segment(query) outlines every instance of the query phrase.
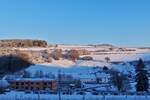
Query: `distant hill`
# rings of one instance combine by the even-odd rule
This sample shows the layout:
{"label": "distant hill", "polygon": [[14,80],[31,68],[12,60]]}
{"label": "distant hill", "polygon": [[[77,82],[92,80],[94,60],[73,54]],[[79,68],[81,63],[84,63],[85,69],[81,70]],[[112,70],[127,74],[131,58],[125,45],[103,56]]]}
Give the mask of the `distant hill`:
{"label": "distant hill", "polygon": [[27,39],[21,40],[23,39],[11,39],[9,40],[0,40],[0,47],[47,47],[48,45],[48,43],[44,40],[33,40]]}

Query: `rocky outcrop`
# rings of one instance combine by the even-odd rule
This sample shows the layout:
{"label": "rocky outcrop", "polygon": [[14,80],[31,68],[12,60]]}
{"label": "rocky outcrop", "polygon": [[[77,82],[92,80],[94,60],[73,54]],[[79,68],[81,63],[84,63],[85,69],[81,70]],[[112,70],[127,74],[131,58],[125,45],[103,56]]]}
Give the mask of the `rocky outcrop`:
{"label": "rocky outcrop", "polygon": [[0,47],[17,47],[15,48],[20,47],[24,48],[27,47],[47,47],[48,45],[48,43],[46,41],[42,40],[31,40],[27,39],[23,40],[20,39],[16,40],[18,39],[14,39],[12,40],[0,40]]}

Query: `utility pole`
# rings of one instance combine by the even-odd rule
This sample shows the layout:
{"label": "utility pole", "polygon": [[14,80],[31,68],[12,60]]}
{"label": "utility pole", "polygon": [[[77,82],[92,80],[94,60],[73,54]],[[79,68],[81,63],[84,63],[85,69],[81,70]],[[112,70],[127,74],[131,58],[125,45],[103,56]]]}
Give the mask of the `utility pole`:
{"label": "utility pole", "polygon": [[59,70],[58,73],[58,89],[59,95],[58,93],[59,97],[59,100],[61,100],[61,70]]}

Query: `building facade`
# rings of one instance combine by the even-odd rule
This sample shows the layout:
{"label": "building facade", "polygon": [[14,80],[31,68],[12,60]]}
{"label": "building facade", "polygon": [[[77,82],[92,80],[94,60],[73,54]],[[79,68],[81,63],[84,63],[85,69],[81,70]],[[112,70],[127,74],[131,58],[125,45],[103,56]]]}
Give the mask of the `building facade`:
{"label": "building facade", "polygon": [[10,85],[10,88],[14,90],[23,90],[21,91],[28,90],[34,91],[39,90],[49,90],[53,91],[57,90],[57,81],[55,80],[47,80],[49,79],[46,80],[42,79],[44,80],[40,79],[35,79],[37,80],[33,79],[21,79],[19,80],[13,80],[9,81]]}

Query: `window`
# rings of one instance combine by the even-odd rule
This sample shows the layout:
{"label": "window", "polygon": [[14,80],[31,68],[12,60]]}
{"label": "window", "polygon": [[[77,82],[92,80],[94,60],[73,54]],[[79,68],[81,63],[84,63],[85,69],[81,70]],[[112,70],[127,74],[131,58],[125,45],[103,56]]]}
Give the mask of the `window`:
{"label": "window", "polygon": [[34,82],[31,82],[31,84],[34,84]]}
{"label": "window", "polygon": [[37,85],[39,85],[38,81],[36,84]]}
{"label": "window", "polygon": [[32,87],[29,89],[33,90],[35,88]]}
{"label": "window", "polygon": [[40,90],[39,86],[38,88],[37,86],[37,90]]}
{"label": "window", "polygon": [[47,85],[47,82],[45,82],[44,85]]}
{"label": "window", "polygon": [[16,82],[16,85],[19,85],[19,82]]}
{"label": "window", "polygon": [[24,82],[22,82],[21,85],[24,85]]}
{"label": "window", "polygon": [[25,87],[26,90],[28,90],[28,87]]}

